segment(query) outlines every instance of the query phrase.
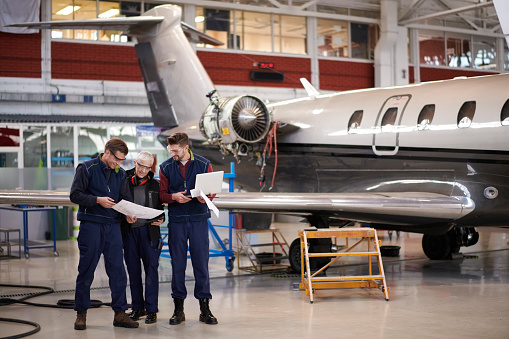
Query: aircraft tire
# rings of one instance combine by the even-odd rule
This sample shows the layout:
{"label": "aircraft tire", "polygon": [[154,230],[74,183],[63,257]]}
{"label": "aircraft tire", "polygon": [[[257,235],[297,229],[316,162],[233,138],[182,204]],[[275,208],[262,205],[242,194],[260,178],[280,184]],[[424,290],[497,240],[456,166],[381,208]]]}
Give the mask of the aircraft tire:
{"label": "aircraft tire", "polygon": [[[291,244],[289,248],[289,258],[290,266],[293,272],[299,274],[301,273],[301,259],[300,238],[296,238]],[[310,239],[310,243],[312,240],[313,242],[310,247],[310,252],[330,252],[331,239]],[[324,266],[330,262],[331,258],[324,257],[326,258],[311,258],[310,261],[311,270],[316,270]]]}
{"label": "aircraft tire", "polygon": [[439,235],[430,235],[424,234],[422,240],[422,247],[425,254],[429,259],[434,260],[439,260],[448,259],[451,254],[451,242],[450,238],[449,233]]}

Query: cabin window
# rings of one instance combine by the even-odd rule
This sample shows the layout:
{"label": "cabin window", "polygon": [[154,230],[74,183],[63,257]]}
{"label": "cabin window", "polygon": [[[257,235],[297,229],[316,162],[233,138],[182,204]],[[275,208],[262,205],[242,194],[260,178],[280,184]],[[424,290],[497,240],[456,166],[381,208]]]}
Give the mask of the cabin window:
{"label": "cabin window", "polygon": [[398,109],[397,107],[391,107],[389,108],[388,108],[384,115],[382,119],[382,123],[381,124],[382,130],[386,130],[391,128],[391,127],[395,125]]}
{"label": "cabin window", "polygon": [[428,128],[432,121],[434,116],[435,110],[435,105],[433,104],[428,104],[430,105],[425,105],[422,109],[418,117],[417,125],[417,129],[419,130],[423,130]]}
{"label": "cabin window", "polygon": [[474,101],[466,101],[461,107],[458,114],[457,121],[458,128],[466,128],[470,126],[472,122],[475,112],[476,106],[476,102]]}
{"label": "cabin window", "polygon": [[351,133],[355,133],[355,130],[359,129],[362,120],[363,114],[363,110],[356,110],[352,115],[349,120],[348,125],[348,132]]}
{"label": "cabin window", "polygon": [[501,124],[504,126],[509,126],[509,98],[505,103],[502,108],[501,115]]}

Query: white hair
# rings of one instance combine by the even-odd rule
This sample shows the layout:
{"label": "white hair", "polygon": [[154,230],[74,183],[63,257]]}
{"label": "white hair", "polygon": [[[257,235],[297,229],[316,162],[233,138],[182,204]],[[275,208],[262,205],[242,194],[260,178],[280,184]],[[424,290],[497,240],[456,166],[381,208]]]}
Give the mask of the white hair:
{"label": "white hair", "polygon": [[154,155],[147,151],[143,151],[139,152],[136,158],[136,160],[137,162],[142,161],[147,161],[151,163],[153,163],[154,159]]}

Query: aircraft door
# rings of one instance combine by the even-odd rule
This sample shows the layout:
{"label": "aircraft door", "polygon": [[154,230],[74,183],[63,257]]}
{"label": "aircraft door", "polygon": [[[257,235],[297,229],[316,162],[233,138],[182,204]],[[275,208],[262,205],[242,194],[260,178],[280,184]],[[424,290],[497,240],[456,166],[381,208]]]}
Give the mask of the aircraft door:
{"label": "aircraft door", "polygon": [[403,95],[399,96],[394,96],[387,99],[378,114],[375,124],[375,131],[373,135],[373,143],[372,148],[374,153],[378,155],[394,155],[398,152],[399,144],[399,132],[401,128],[401,120],[405,109],[410,99],[410,95]]}

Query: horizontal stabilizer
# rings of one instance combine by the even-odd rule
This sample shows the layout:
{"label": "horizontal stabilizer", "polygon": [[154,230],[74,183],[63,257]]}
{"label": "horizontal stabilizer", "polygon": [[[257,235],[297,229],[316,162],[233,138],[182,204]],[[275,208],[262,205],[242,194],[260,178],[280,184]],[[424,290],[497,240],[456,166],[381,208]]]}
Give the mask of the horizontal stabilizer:
{"label": "horizontal stabilizer", "polygon": [[[124,32],[128,35],[130,31],[137,31],[141,28],[158,24],[164,20],[164,16],[138,16],[134,17],[126,17],[103,19],[77,20],[54,21],[38,22],[32,22],[12,24],[8,27],[25,27],[33,29],[75,29],[79,28],[83,29],[100,30],[120,30]],[[181,26],[184,33],[189,41],[195,43],[202,43],[216,46],[223,45],[224,43],[196,29],[185,22],[181,22]]]}
{"label": "horizontal stabilizer", "polygon": [[149,25],[154,25],[163,21],[165,17],[159,16],[155,17],[149,16],[139,16],[135,17],[127,17],[103,19],[77,20],[52,21],[40,22],[33,22],[12,24],[8,27],[25,27],[35,29],[74,29],[79,28],[83,29],[117,30],[128,31],[138,26]]}
{"label": "horizontal stabilizer", "polygon": [[300,80],[308,95],[310,97],[314,98],[320,94],[310,82],[305,78],[300,78]]}
{"label": "horizontal stabilizer", "polygon": [[215,39],[212,37],[198,30],[184,22],[181,22],[181,26],[183,30],[184,33],[190,42],[197,43],[202,43],[217,46],[223,45],[224,43],[220,41]]}

